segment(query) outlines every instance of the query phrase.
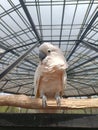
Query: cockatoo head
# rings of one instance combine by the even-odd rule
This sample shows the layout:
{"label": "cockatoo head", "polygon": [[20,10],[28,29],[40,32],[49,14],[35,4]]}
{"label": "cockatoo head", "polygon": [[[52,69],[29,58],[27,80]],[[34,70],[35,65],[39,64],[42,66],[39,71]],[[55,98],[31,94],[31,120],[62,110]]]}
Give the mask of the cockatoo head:
{"label": "cockatoo head", "polygon": [[39,48],[39,57],[41,61],[41,62],[45,63],[47,66],[51,67],[55,67],[55,66],[60,68],[61,66],[64,67],[65,70],[68,66],[68,65],[62,52],[59,47],[56,46],[50,43],[45,42],[45,43],[42,44]]}
{"label": "cockatoo head", "polygon": [[58,53],[57,52],[59,49],[55,46],[49,43],[43,43],[39,48],[39,56],[40,60],[43,60],[45,57],[50,55],[54,53]]}

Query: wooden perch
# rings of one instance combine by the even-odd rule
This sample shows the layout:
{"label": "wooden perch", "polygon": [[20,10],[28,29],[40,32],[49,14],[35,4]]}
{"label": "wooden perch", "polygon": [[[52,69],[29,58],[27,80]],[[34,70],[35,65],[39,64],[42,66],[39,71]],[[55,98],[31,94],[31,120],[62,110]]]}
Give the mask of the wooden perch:
{"label": "wooden perch", "polygon": [[[12,94],[14,95],[1,95],[0,98],[0,106],[12,106],[24,108],[33,109],[42,109],[42,100],[40,99],[35,99],[25,95],[16,95]],[[46,109],[69,109],[67,108],[72,109],[87,108],[98,108],[98,98],[86,99],[70,99],[66,98],[68,99],[63,98],[62,100],[61,98],[61,107],[57,107],[56,101],[54,100],[48,100],[47,103],[48,104]]]}

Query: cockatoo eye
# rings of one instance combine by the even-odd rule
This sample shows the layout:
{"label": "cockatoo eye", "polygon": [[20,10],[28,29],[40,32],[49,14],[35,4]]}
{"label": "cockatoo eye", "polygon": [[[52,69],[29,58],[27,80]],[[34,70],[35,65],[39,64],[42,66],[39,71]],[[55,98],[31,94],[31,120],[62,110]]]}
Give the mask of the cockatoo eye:
{"label": "cockatoo eye", "polygon": [[49,54],[51,51],[49,48],[48,50]]}

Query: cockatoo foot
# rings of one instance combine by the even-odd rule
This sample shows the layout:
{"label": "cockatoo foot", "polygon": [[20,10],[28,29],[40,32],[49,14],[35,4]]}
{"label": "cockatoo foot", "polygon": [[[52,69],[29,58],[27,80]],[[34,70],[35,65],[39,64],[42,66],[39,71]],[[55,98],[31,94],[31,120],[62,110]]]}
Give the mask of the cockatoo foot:
{"label": "cockatoo foot", "polygon": [[47,105],[47,98],[44,94],[42,97],[42,106],[44,109]]}
{"label": "cockatoo foot", "polygon": [[56,95],[56,100],[57,106],[61,106],[61,99],[59,95]]}

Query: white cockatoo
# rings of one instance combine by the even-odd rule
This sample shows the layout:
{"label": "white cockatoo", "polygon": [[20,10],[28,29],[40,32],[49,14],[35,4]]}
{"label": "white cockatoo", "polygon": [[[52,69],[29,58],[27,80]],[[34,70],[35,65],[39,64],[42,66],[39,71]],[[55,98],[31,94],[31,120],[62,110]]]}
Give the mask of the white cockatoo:
{"label": "white cockatoo", "polygon": [[54,44],[48,43],[44,43],[40,45],[39,50],[39,57],[40,61],[38,66],[35,72],[34,79],[34,84],[35,88],[34,90],[35,98],[42,98],[42,106],[45,107],[47,106],[47,100],[50,99],[56,99],[57,105],[58,106],[62,105],[61,104],[61,100],[60,100],[63,95],[66,85],[66,80],[67,76],[66,74],[66,70],[68,66],[68,65],[64,56],[62,52],[59,47],[52,45]]}

